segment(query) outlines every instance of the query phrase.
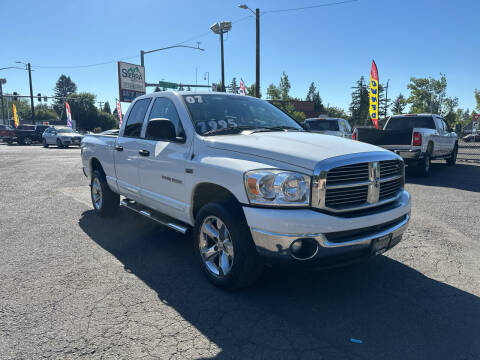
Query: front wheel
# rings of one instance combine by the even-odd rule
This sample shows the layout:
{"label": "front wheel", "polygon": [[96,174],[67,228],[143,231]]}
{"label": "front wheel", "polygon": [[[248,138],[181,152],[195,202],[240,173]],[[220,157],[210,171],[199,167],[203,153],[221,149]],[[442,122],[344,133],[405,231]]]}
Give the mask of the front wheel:
{"label": "front wheel", "polygon": [[448,166],[454,166],[456,163],[458,151],[458,146],[455,146],[450,157],[446,160]]}
{"label": "front wheel", "polygon": [[93,206],[95,210],[99,215],[104,216],[113,216],[118,209],[120,198],[118,194],[114,193],[109,187],[103,174],[97,170],[95,170],[92,175],[91,188],[91,198]]}
{"label": "front wheel", "polygon": [[58,148],[63,148],[63,145],[60,139],[57,139],[56,142]]}
{"label": "front wheel", "polygon": [[236,206],[228,206],[218,203],[211,203],[202,207],[197,216],[194,231],[194,249],[203,271],[210,282],[219,287],[231,290],[237,289],[251,285],[260,275],[263,267],[254,245],[248,226],[240,209],[236,209]]}
{"label": "front wheel", "polygon": [[44,148],[48,148],[49,145],[48,144],[46,141],[45,137],[42,141],[42,144]]}

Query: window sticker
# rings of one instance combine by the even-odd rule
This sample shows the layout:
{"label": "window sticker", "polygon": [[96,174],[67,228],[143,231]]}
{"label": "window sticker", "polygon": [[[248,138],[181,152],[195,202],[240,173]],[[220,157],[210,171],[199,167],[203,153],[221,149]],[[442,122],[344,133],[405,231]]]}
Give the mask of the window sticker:
{"label": "window sticker", "polygon": [[197,123],[197,128],[200,133],[204,133],[207,131],[220,129],[224,129],[228,127],[233,128],[238,126],[237,122],[233,119],[228,119],[226,120],[217,120],[201,121]]}
{"label": "window sticker", "polygon": [[203,99],[202,96],[198,95],[193,95],[195,96],[186,96],[185,99],[188,103],[192,104],[197,103],[203,103]]}

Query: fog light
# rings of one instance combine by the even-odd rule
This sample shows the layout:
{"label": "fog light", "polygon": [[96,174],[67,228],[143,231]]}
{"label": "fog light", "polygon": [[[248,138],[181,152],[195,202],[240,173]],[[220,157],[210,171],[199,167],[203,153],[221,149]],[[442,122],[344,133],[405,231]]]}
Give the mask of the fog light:
{"label": "fog light", "polygon": [[291,255],[296,259],[301,260],[305,260],[313,258],[317,254],[318,248],[318,244],[316,240],[312,238],[302,238],[294,241],[290,246]]}

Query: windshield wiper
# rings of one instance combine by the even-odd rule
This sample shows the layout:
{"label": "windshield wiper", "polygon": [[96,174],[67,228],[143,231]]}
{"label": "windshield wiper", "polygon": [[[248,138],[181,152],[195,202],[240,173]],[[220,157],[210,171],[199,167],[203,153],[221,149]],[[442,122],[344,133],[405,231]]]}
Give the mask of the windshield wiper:
{"label": "windshield wiper", "polygon": [[275,126],[273,127],[268,127],[255,129],[252,133],[261,132],[280,131],[287,131],[291,130],[298,131],[305,131],[292,126]]}
{"label": "windshield wiper", "polygon": [[201,134],[203,136],[215,135],[220,134],[236,134],[246,130],[258,129],[257,127],[253,126],[241,125],[243,126],[230,127],[222,128],[212,129]]}

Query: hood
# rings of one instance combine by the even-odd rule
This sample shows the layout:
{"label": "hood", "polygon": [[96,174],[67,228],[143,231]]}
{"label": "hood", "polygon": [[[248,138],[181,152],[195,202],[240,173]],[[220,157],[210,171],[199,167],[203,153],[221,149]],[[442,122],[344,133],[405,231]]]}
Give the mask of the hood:
{"label": "hood", "polygon": [[73,133],[59,133],[58,136],[65,137],[79,137],[83,136],[81,134]]}
{"label": "hood", "polygon": [[388,151],[379,147],[357,141],[339,137],[315,133],[301,132],[262,132],[260,133],[205,137],[206,142],[209,147],[257,156],[282,162],[312,170],[319,161],[338,156],[359,153],[378,151]]}

